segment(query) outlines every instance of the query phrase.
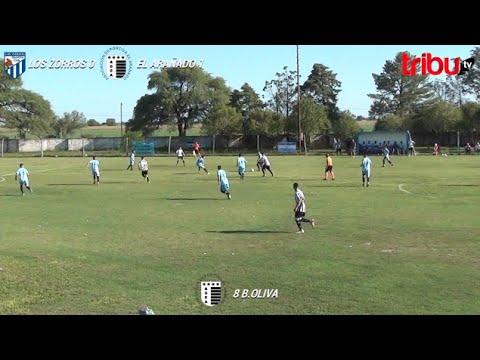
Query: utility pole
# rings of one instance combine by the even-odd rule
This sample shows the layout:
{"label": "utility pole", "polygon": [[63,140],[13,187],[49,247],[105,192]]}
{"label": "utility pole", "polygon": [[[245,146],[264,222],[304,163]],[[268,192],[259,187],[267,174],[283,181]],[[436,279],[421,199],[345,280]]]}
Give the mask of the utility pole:
{"label": "utility pole", "polygon": [[120,107],[120,115],[121,131],[121,136],[123,136],[123,119],[122,114],[123,116],[123,105],[121,102]]}
{"label": "utility pole", "polygon": [[302,138],[301,133],[301,117],[300,110],[301,110],[300,106],[301,96],[300,83],[299,62],[299,45],[296,46],[297,56],[297,90],[298,94],[297,98],[298,102],[297,106],[298,106],[297,112],[298,120],[298,144],[301,151],[301,142]]}

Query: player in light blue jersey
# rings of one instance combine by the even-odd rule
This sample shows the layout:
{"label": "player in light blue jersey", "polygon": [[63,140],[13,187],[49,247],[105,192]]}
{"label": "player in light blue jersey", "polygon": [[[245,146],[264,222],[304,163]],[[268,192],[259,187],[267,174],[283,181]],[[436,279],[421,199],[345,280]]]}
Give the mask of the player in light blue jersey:
{"label": "player in light blue jersey", "polygon": [[196,162],[196,164],[198,168],[198,172],[199,174],[202,168],[208,175],[209,173],[205,166],[205,155],[200,155],[202,156],[198,158]]}
{"label": "player in light blue jersey", "polygon": [[96,158],[97,157],[93,156],[91,162],[90,160],[88,164],[87,162],[87,166],[90,166],[92,172],[93,178],[93,182],[94,186],[95,184],[99,185],[100,181],[99,162]]}
{"label": "player in light blue jersey", "polygon": [[16,173],[15,176],[15,181],[19,181],[20,186],[20,190],[22,194],[22,196],[25,196],[23,188],[24,185],[31,193],[33,191],[29,185],[29,173],[27,169],[23,167],[25,165],[22,163],[20,163],[19,168]]}
{"label": "player in light blue jersey", "polygon": [[392,167],[393,165],[393,164],[390,159],[389,156],[390,151],[389,150],[387,146],[388,145],[384,145],[383,152],[384,157],[383,158],[383,163],[382,167],[385,167],[385,161],[388,161]]}
{"label": "player in light blue jersey", "polygon": [[237,163],[238,169],[238,173],[240,176],[243,181],[244,179],[245,173],[247,161],[246,160],[241,154],[238,155]]}
{"label": "player in light blue jersey", "polygon": [[365,180],[367,180],[367,185],[366,185],[368,188],[370,184],[371,170],[372,162],[370,158],[366,156],[368,155],[364,153],[364,157],[360,166],[361,166],[362,170],[362,186],[366,186],[365,185]]}
{"label": "player in light blue jersey", "polygon": [[218,183],[220,186],[220,191],[225,194],[226,194],[228,199],[231,199],[231,195],[229,191],[229,183],[226,172],[222,169],[220,165],[218,167],[217,175],[217,179]]}

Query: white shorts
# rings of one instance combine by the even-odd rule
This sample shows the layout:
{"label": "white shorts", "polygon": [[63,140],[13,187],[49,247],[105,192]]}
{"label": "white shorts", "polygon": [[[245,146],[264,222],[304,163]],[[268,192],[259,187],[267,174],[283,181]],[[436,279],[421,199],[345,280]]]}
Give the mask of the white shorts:
{"label": "white shorts", "polygon": [[98,170],[96,171],[92,171],[92,175],[95,176],[100,177],[100,174]]}
{"label": "white shorts", "polygon": [[388,153],[387,155],[384,155],[384,159],[386,160],[390,160],[389,157]]}
{"label": "white shorts", "polygon": [[23,186],[29,187],[29,181],[27,180],[20,180],[19,183],[21,185],[25,185]]}
{"label": "white shorts", "polygon": [[362,170],[362,175],[365,176],[370,177],[371,173],[371,171],[369,170]]}

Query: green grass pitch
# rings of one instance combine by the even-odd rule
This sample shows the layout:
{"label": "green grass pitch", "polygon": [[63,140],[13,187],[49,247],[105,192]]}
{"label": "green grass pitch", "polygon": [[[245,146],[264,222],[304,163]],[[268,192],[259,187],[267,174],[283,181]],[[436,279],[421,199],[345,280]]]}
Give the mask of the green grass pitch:
{"label": "green grass pitch", "polygon": [[[430,157],[392,157],[395,166],[381,167],[381,157],[373,156],[372,187],[361,187],[360,158],[334,157],[335,181],[323,181],[324,156],[270,157],[275,177],[248,172],[245,181],[239,180],[235,167],[236,157],[206,157],[210,175],[198,174],[190,155],[186,167],[175,165],[175,158],[149,158],[151,184],[144,183],[138,170],[126,171],[128,158],[101,158],[101,186],[93,186],[86,158],[22,158],[30,173],[33,193],[22,197],[12,174],[18,166],[18,159],[0,159],[0,314],[134,314],[140,305],[146,304],[157,314],[480,314],[480,178],[480,156]],[[202,304],[198,295],[200,282],[208,274],[216,274],[224,284],[224,298],[219,306],[208,307]],[[315,229],[305,224],[305,234],[296,234],[292,184],[297,181],[307,197],[307,217],[317,220]],[[233,298],[234,289],[278,289],[278,299],[249,299]],[[232,201],[219,192],[215,174],[218,163],[226,169],[230,179]],[[249,169],[255,167],[255,157],[247,157]]]}

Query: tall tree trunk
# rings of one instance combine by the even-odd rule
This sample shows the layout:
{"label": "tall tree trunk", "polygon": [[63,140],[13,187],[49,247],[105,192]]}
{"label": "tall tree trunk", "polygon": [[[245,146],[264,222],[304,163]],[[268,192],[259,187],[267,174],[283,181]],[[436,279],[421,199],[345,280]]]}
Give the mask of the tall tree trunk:
{"label": "tall tree trunk", "polygon": [[177,125],[178,132],[179,136],[182,136],[183,130],[183,124],[181,120],[178,120]]}

